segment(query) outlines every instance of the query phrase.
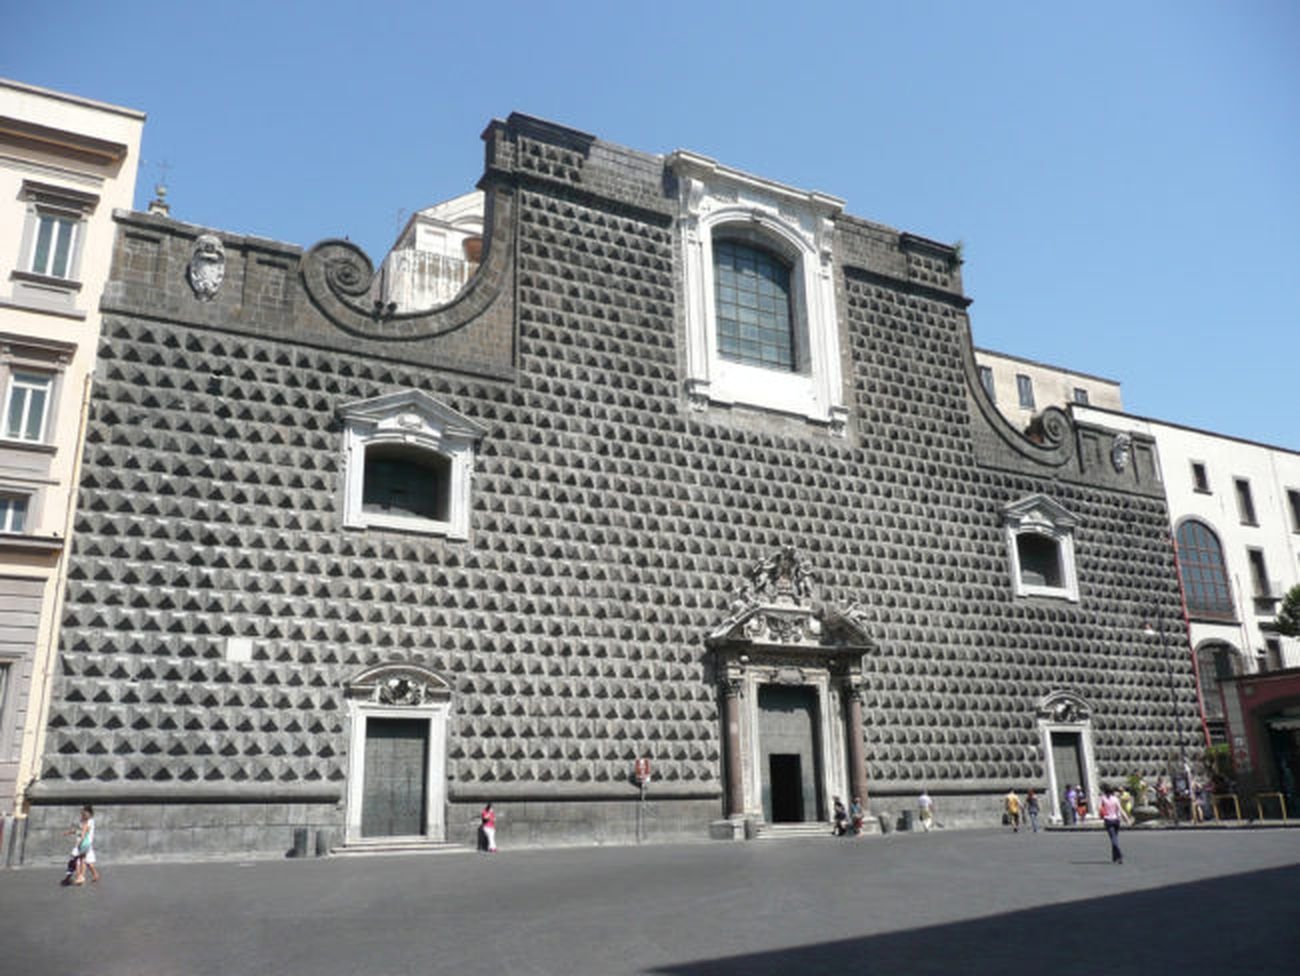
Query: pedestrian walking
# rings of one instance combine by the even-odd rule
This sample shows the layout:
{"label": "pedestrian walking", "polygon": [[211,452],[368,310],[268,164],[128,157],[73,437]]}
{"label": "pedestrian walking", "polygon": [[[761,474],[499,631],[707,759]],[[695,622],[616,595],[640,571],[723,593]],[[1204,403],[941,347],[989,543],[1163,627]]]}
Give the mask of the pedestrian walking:
{"label": "pedestrian walking", "polygon": [[1011,825],[1013,832],[1018,832],[1020,823],[1021,803],[1020,799],[1013,788],[1008,791],[1004,800],[1004,821]]}
{"label": "pedestrian walking", "polygon": [[1123,864],[1123,856],[1118,843],[1118,838],[1121,822],[1131,823],[1131,819],[1125,814],[1113,788],[1109,786],[1103,786],[1104,795],[1099,805],[1099,814],[1105,826],[1111,846],[1112,863]]}
{"label": "pedestrian walking", "polygon": [[480,830],[482,837],[482,846],[485,851],[494,854],[497,850],[495,839],[496,827],[496,816],[491,802],[488,802],[480,813]]}
{"label": "pedestrian walking", "polygon": [[1038,799],[1034,790],[1030,789],[1027,794],[1025,802],[1025,810],[1032,827],[1032,831],[1036,834],[1039,830],[1038,818],[1040,810]]}
{"label": "pedestrian walking", "polygon": [[86,871],[90,871],[92,883],[99,883],[101,876],[97,869],[94,847],[95,822],[93,808],[88,804],[82,808],[78,825],[65,832],[65,836],[75,834],[76,838],[67,867],[67,873],[62,883],[66,885],[75,885],[79,886],[84,884]]}
{"label": "pedestrian walking", "polygon": [[1063,811],[1063,815],[1066,825],[1072,826],[1075,825],[1077,817],[1077,794],[1073,784],[1068,784],[1064,796],[1065,803]]}
{"label": "pedestrian walking", "polygon": [[865,816],[865,812],[860,797],[854,796],[850,805],[849,814],[851,829],[854,836],[858,836],[862,835]]}
{"label": "pedestrian walking", "polygon": [[918,799],[918,807],[919,821],[924,832],[929,832],[934,824],[933,820],[934,804],[927,791],[924,788]]}

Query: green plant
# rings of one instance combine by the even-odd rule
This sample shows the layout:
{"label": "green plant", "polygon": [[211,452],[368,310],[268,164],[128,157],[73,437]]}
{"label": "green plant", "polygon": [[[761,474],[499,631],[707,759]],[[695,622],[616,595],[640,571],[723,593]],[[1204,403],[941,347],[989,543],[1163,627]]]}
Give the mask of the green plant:
{"label": "green plant", "polygon": [[1290,637],[1300,637],[1300,584],[1289,590],[1283,599],[1282,603],[1274,623],[1277,632]]}
{"label": "green plant", "polygon": [[1148,786],[1141,776],[1137,774],[1131,774],[1126,781],[1126,788],[1133,797],[1135,805],[1140,807],[1146,805],[1146,795],[1148,790]]}
{"label": "green plant", "polygon": [[1227,743],[1208,746],[1205,751],[1203,760],[1205,768],[1213,779],[1223,781],[1235,779],[1235,768],[1231,748]]}

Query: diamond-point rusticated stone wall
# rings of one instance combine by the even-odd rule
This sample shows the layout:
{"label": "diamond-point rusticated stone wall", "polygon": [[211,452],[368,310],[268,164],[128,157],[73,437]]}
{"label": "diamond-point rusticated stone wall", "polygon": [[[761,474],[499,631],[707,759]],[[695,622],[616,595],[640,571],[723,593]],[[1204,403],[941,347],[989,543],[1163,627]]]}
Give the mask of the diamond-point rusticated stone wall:
{"label": "diamond-point rusticated stone wall", "polygon": [[[864,663],[864,730],[869,788],[877,805],[908,803],[921,788],[981,817],[1008,788],[1046,785],[1036,704],[1050,692],[1072,691],[1091,705],[1097,772],[1103,778],[1159,768],[1181,719],[1191,746],[1196,723],[1189,661],[1141,634],[1152,604],[1179,631],[1178,598],[1161,489],[1149,474],[1127,481],[1087,459],[1070,438],[1032,446],[980,408],[958,262],[941,246],[848,216],[837,221],[835,269],[849,420],[847,437],[797,419],[741,409],[694,410],[683,392],[680,275],[672,180],[660,159],[515,115],[488,128],[486,188],[503,199],[490,246],[499,255],[479,317],[380,323],[359,339],[365,315],[307,295],[301,249],[224,233],[228,276],[213,302],[197,303],[182,273],[199,228],[153,216],[123,214],[89,421],[57,685],[29,849],[85,798],[103,806],[103,845],[120,853],[288,847],[291,825],[343,833],[349,743],[344,687],[355,674],[384,661],[418,662],[452,687],[446,756],[449,839],[460,841],[478,803],[498,803],[501,843],[632,839],[637,829],[631,768],[638,755],[653,760],[651,837],[701,837],[724,811],[719,692],[703,637],[727,616],[731,589],[753,562],[790,543],[813,565],[824,606],[861,606],[876,650]],[[342,527],[342,405],[403,389],[420,389],[489,429],[477,452],[468,542]],[[1002,506],[1040,492],[1074,512],[1080,601],[1015,597],[1011,583]],[[249,661],[229,660],[231,640],[252,646]]]}

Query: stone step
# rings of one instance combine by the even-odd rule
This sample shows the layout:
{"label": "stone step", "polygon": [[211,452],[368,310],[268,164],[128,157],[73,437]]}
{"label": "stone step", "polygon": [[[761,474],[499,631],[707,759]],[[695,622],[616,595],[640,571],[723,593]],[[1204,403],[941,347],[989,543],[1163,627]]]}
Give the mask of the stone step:
{"label": "stone step", "polygon": [[[757,825],[754,839],[785,839],[799,837],[813,837],[818,836],[835,837],[831,822],[804,822],[800,823],[762,823]],[[880,833],[880,826],[877,818],[868,815],[863,822],[862,835],[875,834]]]}
{"label": "stone step", "polygon": [[757,825],[755,833],[756,839],[785,839],[797,837],[832,836],[832,825],[828,822],[804,822],[800,823],[762,823]]}
{"label": "stone step", "polygon": [[460,853],[472,851],[467,845],[432,841],[422,838],[372,838],[346,844],[331,849],[331,856],[344,856],[415,855]]}

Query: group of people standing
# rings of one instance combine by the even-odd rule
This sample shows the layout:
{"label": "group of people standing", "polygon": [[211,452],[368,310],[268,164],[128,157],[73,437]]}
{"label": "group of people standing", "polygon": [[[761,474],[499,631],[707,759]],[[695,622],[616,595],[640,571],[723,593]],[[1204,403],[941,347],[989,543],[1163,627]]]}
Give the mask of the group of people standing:
{"label": "group of people standing", "polygon": [[1013,832],[1019,832],[1021,826],[1027,823],[1032,827],[1032,832],[1037,833],[1039,829],[1040,804],[1036,792],[1032,789],[1028,790],[1023,800],[1013,787],[1008,792],[1004,798],[1004,806],[1003,823],[1010,826]]}
{"label": "group of people standing", "polygon": [[850,806],[846,808],[840,798],[837,796],[833,798],[833,835],[838,836],[857,836],[862,834],[865,817],[865,811],[860,797],[854,797]]}

